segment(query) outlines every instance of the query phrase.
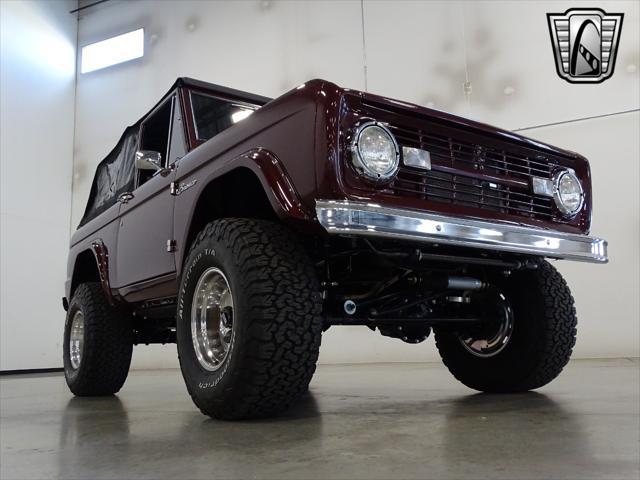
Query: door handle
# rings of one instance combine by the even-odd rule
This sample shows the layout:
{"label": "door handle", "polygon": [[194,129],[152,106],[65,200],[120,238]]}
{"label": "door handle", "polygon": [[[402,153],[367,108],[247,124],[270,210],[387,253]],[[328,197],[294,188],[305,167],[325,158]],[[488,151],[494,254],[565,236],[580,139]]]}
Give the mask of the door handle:
{"label": "door handle", "polygon": [[133,194],[130,192],[125,192],[120,195],[117,200],[121,203],[124,204],[128,203],[130,200],[134,198],[134,194]]}

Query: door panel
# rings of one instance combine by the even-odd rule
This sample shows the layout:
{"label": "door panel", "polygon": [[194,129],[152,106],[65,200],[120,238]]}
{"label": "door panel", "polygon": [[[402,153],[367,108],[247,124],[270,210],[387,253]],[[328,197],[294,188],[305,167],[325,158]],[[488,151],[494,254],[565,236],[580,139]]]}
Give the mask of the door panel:
{"label": "door panel", "polygon": [[[121,201],[118,241],[117,270],[118,274],[117,287],[124,287],[174,273],[175,269],[174,253],[167,250],[167,242],[172,239],[174,197],[170,192],[170,185],[175,177],[175,170],[167,168],[160,170],[136,170],[136,189],[125,194],[127,198]],[[171,144],[172,118],[178,104],[175,94],[163,102],[141,123],[137,150],[150,150],[160,154],[163,168],[168,166],[168,157]]]}
{"label": "door panel", "polygon": [[170,273],[175,272],[174,253],[167,251],[167,241],[172,238],[172,221],[174,197],[170,193],[170,184],[176,173],[172,172],[165,177],[157,173],[133,192],[134,197],[126,203],[121,206],[118,239],[117,272],[118,282],[117,287],[120,287]]}

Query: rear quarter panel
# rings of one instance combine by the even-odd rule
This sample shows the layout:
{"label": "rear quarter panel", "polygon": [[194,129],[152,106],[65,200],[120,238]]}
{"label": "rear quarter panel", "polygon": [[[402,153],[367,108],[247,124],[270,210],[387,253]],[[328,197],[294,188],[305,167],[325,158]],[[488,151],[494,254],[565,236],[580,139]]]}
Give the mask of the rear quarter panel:
{"label": "rear quarter panel", "polygon": [[109,276],[106,280],[107,285],[109,285],[109,279],[116,278],[115,265],[115,261],[109,261],[109,257],[115,258],[116,253],[118,226],[118,215],[120,204],[117,203],[75,231],[71,239],[67,265],[67,278],[65,282],[65,295],[70,301],[72,294],[71,285],[77,258],[82,252],[91,251],[95,259],[94,243],[102,244],[106,250],[107,257],[105,266]]}

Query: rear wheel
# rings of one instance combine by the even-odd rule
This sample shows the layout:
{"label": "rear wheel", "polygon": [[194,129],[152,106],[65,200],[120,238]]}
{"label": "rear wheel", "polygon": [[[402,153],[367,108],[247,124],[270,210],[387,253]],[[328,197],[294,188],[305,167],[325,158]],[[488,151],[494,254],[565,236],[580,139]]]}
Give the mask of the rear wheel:
{"label": "rear wheel", "polygon": [[65,378],[70,390],[77,396],[93,396],[110,395],[118,392],[124,383],[128,374],[132,354],[133,340],[133,332],[128,316],[108,304],[100,283],[92,282],[79,285],[70,303],[65,324],[63,347],[63,359]]}
{"label": "rear wheel", "polygon": [[185,264],[178,302],[177,325],[177,343],[181,367],[187,388],[194,402],[204,414],[221,419],[253,418],[271,416],[287,408],[305,392],[315,370],[322,330],[320,290],[314,267],[295,235],[282,226],[264,221],[245,219],[221,219],[208,224],[195,240]]}
{"label": "rear wheel", "polygon": [[435,331],[436,344],[444,363],[455,377],[470,388],[487,392],[519,392],[541,387],[557,377],[569,360],[575,341],[577,322],[573,298],[566,283],[558,271],[547,262],[541,262],[537,269],[518,271],[499,283],[493,302],[493,319],[482,330],[453,331],[440,328]]}

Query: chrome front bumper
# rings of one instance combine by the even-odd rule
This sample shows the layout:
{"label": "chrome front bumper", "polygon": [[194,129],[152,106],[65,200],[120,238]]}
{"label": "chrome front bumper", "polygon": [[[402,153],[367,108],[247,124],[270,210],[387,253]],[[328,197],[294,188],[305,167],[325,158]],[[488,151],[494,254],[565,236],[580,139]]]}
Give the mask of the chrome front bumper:
{"label": "chrome front bumper", "polygon": [[359,236],[383,237],[425,243],[449,245],[489,250],[510,252],[555,258],[601,263],[607,263],[607,244],[605,240],[584,235],[570,234],[514,225],[451,217],[413,210],[388,208],[373,204],[347,201],[331,201],[317,200],[316,211],[319,222],[329,233]]}

